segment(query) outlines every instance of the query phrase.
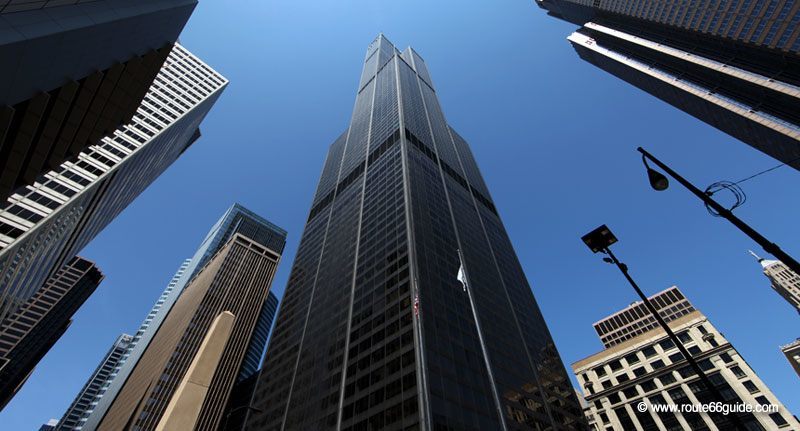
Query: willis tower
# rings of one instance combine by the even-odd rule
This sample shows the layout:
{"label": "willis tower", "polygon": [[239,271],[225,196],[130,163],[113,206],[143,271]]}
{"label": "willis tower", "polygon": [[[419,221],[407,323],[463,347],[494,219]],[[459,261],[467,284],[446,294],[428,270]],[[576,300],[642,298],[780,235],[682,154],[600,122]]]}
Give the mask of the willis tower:
{"label": "willis tower", "polygon": [[511,243],[467,143],[447,124],[425,63],[412,48],[399,52],[382,34],[368,48],[351,122],[347,130],[330,146],[252,402],[248,409],[247,430],[552,430],[585,429],[582,411]]}

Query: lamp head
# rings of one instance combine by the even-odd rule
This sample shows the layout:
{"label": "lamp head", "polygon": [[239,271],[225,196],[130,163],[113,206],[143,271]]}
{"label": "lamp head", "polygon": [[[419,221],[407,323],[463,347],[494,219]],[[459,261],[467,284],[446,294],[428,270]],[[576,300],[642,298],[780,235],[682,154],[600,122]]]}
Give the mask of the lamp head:
{"label": "lamp head", "polygon": [[657,191],[661,191],[666,190],[669,186],[669,181],[667,177],[659,172],[652,169],[648,167],[647,172],[649,181],[652,188]]}
{"label": "lamp head", "polygon": [[657,191],[661,191],[666,190],[669,186],[669,181],[667,177],[661,173],[653,169],[648,165],[647,160],[645,155],[643,155],[642,158],[643,163],[647,171],[648,179],[652,188]]}
{"label": "lamp head", "polygon": [[582,241],[595,253],[602,251],[609,247],[611,245],[617,242],[617,239],[606,225],[602,225],[582,237]]}

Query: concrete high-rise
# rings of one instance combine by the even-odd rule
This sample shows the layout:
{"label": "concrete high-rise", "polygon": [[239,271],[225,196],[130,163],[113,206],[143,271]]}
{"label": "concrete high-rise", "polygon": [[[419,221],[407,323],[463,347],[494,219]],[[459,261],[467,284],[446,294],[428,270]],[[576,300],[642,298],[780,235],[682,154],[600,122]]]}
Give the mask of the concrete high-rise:
{"label": "concrete high-rise", "polygon": [[237,205],[229,210],[201,246],[202,264],[183,274],[195,273],[183,287],[174,286],[177,297],[168,308],[165,304],[159,312],[158,324],[154,321],[145,333],[153,331],[147,344],[141,338],[135,347],[142,350],[136,357],[128,357],[124,366],[130,371],[124,376],[118,374],[111,387],[100,401],[106,405],[104,409],[96,408],[83,429],[114,430],[129,428],[142,430],[173,429],[178,424],[187,429],[216,429],[220,426],[233,387],[242,372],[252,366],[248,360],[255,342],[263,347],[264,342],[258,328],[262,323],[271,283],[285,243],[286,232]]}
{"label": "concrete high-rise", "polygon": [[791,0],[757,1],[740,0],[696,2],[685,0],[600,0],[591,2],[583,0],[534,0],[555,17],[583,26],[567,38],[581,58],[779,160],[800,170],[800,32],[800,3]]}
{"label": "concrete high-rise", "polygon": [[[368,48],[349,127],[329,148],[249,412],[247,430],[416,430],[472,429],[491,430],[585,429],[584,417],[540,311],[468,145],[446,122],[425,62],[411,47],[400,53],[382,34]],[[458,281],[461,253],[468,287]]]}
{"label": "concrete high-rise", "polygon": [[245,431],[247,413],[253,408],[252,403],[255,388],[258,378],[259,368],[279,302],[276,296],[270,292],[255,330],[253,334],[249,348],[236,383],[233,388],[225,411],[223,424],[219,431]]}
{"label": "concrete high-rise", "polygon": [[[142,323],[130,343],[128,348],[104,386],[97,395],[85,421],[89,429],[96,427],[126,381],[167,315],[187,285],[205,266],[212,257],[237,233],[242,233],[248,236],[258,236],[258,240],[269,245],[274,250],[281,249],[286,235],[285,231],[239,204],[233,204],[212,227],[193,256],[183,262]],[[267,335],[263,334],[264,327],[269,331],[277,304],[277,299],[270,293],[255,331],[242,369],[243,373],[250,374],[256,370],[264,349]]]}
{"label": "concrete high-rise", "polygon": [[0,201],[4,201],[16,188],[34,183],[39,176],[78,156],[81,151],[130,121],[196,5],[197,0],[135,0],[63,1],[45,0],[41,1],[0,1],[0,98]]}
{"label": "concrete high-rise", "polygon": [[776,292],[800,313],[800,276],[794,272],[782,262],[775,260],[769,260],[761,258],[751,251],[750,253],[756,258],[763,268],[763,272],[770,281],[772,289]]}
{"label": "concrete high-rise", "polygon": [[98,144],[87,147],[75,158],[46,173],[36,183],[17,190],[0,208],[0,321],[7,317],[42,285],[44,281],[84,247],[151,183],[179,157],[199,136],[199,126],[227,84],[227,80],[177,43],[173,48],[131,121],[104,138]]}
{"label": "concrete high-rise", "polygon": [[102,274],[93,263],[79,257],[74,257],[51,278],[9,318],[0,326],[0,409],[1,411],[27,380],[37,364],[70,326],[72,316],[96,289],[103,278]]}
{"label": "concrete high-rise", "polygon": [[111,374],[129,347],[133,337],[126,334],[122,334],[117,339],[76,397],[66,411],[54,429],[61,431],[67,431],[80,430],[94,403],[97,395],[107,382]]}
{"label": "concrete high-rise", "polygon": [[[658,325],[642,325],[640,312],[645,309],[643,303],[637,302],[595,324],[595,328],[618,326],[633,336],[612,345],[603,340],[606,349],[574,363],[572,367],[589,405],[587,412],[596,430],[617,430],[634,431],[657,430],[693,430],[726,431],[733,428],[729,417],[688,410],[681,412],[654,411],[653,405],[676,405],[707,404],[716,402],[672,341]],[[752,406],[776,406],[777,410],[738,414],[747,430],[797,429],[800,424],[777,398],[738,352],[700,311],[696,310],[675,286],[650,297],[651,301],[670,327],[727,401],[734,404],[746,403]]]}

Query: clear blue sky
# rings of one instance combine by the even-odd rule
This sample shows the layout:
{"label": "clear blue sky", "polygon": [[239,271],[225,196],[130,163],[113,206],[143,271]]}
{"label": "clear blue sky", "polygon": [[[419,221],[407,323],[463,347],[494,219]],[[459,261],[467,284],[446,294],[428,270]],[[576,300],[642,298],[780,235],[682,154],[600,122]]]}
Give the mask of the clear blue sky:
{"label": "clear blue sky", "polygon": [[[185,46],[230,79],[231,83],[203,125],[203,137],[82,252],[106,273],[106,280],[76,315],[72,327],[43,360],[26,385],[0,416],[1,430],[32,431],[50,418],[59,418],[119,333],[133,333],[184,258],[191,256],[209,227],[236,200],[289,231],[288,245],[273,288],[281,296],[328,146],[348,125],[366,45],[381,31],[401,49],[411,44],[428,62],[447,120],[471,145],[564,361],[568,365],[602,349],[591,324],[635,300],[634,294],[617,270],[590,253],[580,241],[581,235],[606,222],[621,240],[615,249],[648,294],[676,285],[711,319],[794,414],[800,413],[798,379],[777,347],[800,336],[797,313],[771,290],[756,261],[746,251],[757,246],[723,220],[710,217],[700,203],[677,185],[662,193],[650,191],[635,147],[641,144],[702,187],[717,180],[737,180],[776,164],[774,160],[580,60],[565,39],[574,26],[549,17],[530,0],[431,1],[345,0],[339,1],[200,1],[181,39]],[[737,213],[794,256],[800,256],[798,171],[783,168],[744,184],[749,200]]]}

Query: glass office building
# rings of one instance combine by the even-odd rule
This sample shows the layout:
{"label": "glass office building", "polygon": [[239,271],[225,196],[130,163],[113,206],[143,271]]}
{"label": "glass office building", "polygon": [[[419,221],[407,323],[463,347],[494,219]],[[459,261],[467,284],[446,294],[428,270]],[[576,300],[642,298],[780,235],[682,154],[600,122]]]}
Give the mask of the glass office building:
{"label": "glass office building", "polygon": [[127,334],[121,334],[115,341],[100,363],[55,427],[59,431],[71,431],[81,429],[88,412],[92,409],[92,404],[129,347],[133,337]]}
{"label": "glass office building", "polygon": [[567,38],[581,58],[778,160],[800,169],[800,35],[800,3],[790,0],[758,1],[720,1],[698,2],[683,0],[654,1],[582,0],[536,0],[550,15],[583,26]]}
{"label": "glass office building", "polygon": [[[164,316],[159,312],[171,297],[171,293],[179,283],[192,260],[186,259],[151,309],[134,336],[128,336],[120,337],[111,348],[109,353],[101,363],[102,374],[92,378],[77,396],[75,400],[59,423],[59,430],[65,430],[78,431],[84,429],[85,424],[96,409],[98,405],[118,375],[122,373],[124,378],[129,370],[123,371],[123,367],[132,354],[134,357],[133,362],[137,361],[140,351],[134,349],[144,337],[145,347],[157,327],[152,330],[147,330],[152,326],[154,321],[160,324],[156,319]],[[104,371],[109,366],[110,370]]]}
{"label": "glass office building", "polygon": [[6,201],[0,204],[0,322],[39,288],[45,280],[86,245],[185,151],[199,136],[199,126],[227,84],[227,80],[181,46],[176,43],[130,123],[119,128],[100,142],[85,149],[75,158],[46,173],[34,183],[18,190]]}
{"label": "glass office building", "polygon": [[261,314],[253,333],[251,339],[239,376],[237,378],[237,382],[242,381],[254,375],[258,372],[270,332],[279,303],[277,296],[270,292],[261,310]]}
{"label": "glass office building", "polygon": [[[247,430],[452,430],[496,430],[585,429],[583,414],[562,363],[468,144],[446,123],[426,64],[412,48],[399,52],[382,34],[368,48],[350,126],[330,147],[287,286],[251,406]],[[459,249],[468,278],[466,290],[456,278],[460,266]]]}
{"label": "glass office building", "polygon": [[77,156],[86,148],[97,143],[120,126],[129,123],[195,7],[197,0],[99,0],[89,1],[37,0],[1,0],[0,5],[0,146],[0,201],[5,201],[16,188],[36,182],[39,176]]}

